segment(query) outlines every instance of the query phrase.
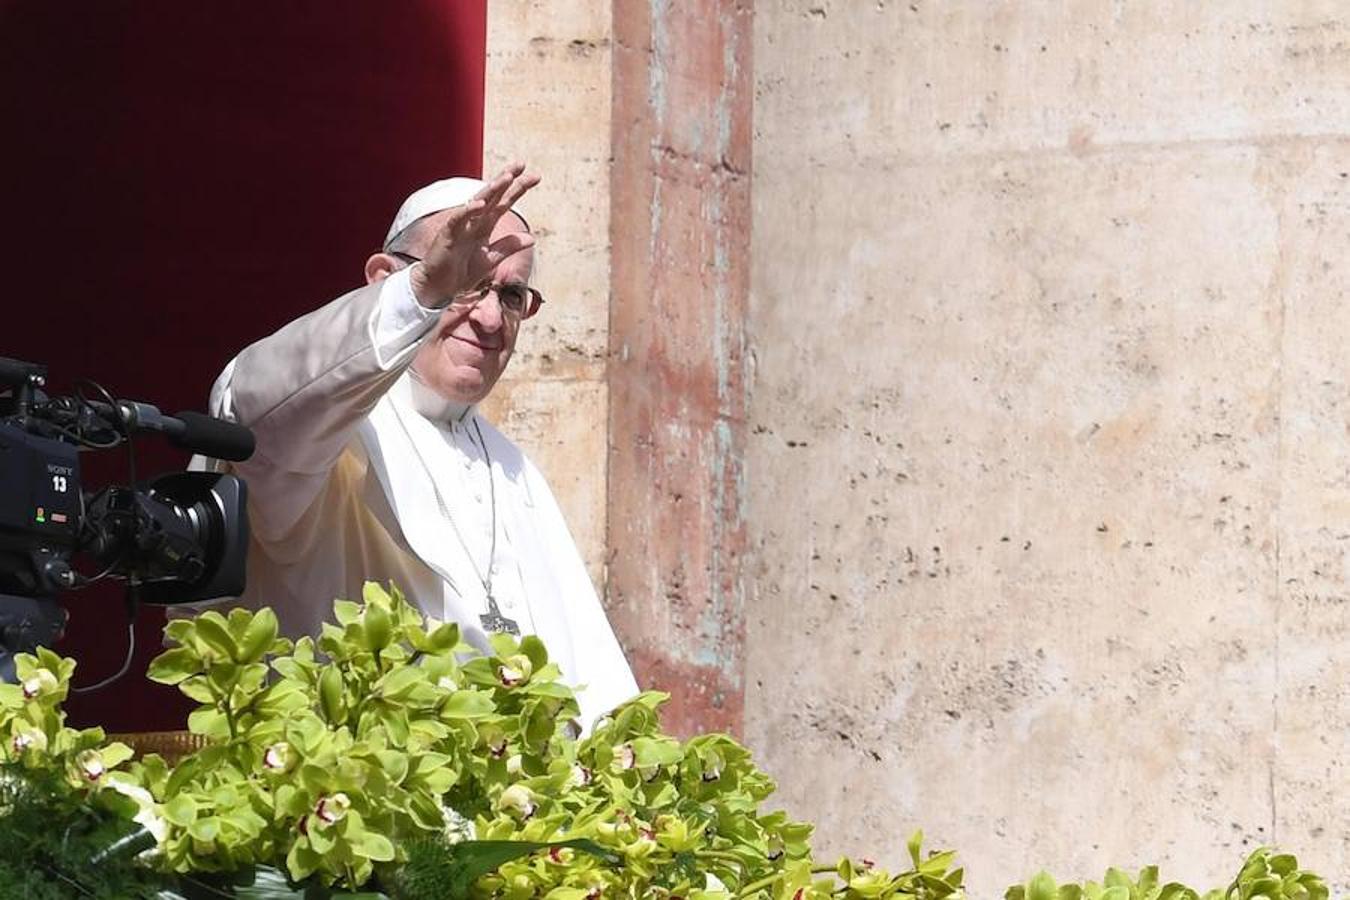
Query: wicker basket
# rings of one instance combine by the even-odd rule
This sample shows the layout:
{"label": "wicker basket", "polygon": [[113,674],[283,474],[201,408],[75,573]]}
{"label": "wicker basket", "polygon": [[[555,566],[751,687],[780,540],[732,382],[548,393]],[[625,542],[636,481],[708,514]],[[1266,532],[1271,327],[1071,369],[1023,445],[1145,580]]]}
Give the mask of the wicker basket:
{"label": "wicker basket", "polygon": [[141,732],[108,735],[109,739],[122,742],[130,746],[138,758],[151,753],[159,754],[172,766],[184,757],[206,746],[207,738],[184,730],[173,731]]}

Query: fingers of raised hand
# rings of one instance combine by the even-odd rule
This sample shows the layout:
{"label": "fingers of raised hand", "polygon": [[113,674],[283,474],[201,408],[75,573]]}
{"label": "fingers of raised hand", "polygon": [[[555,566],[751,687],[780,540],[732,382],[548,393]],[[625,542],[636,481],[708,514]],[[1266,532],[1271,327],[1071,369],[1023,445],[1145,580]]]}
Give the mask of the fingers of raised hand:
{"label": "fingers of raised hand", "polygon": [[540,177],[532,173],[526,173],[524,165],[519,163],[511,163],[494,180],[479,191],[474,198],[483,202],[483,207],[474,215],[471,228],[472,232],[485,237],[489,235],[497,222],[524,194],[540,182]]}
{"label": "fingers of raised hand", "polygon": [[452,240],[471,232],[476,217],[481,213],[485,205],[484,201],[475,197],[462,206],[452,208],[442,227],[442,233]]}
{"label": "fingers of raised hand", "polygon": [[501,261],[534,245],[535,239],[533,235],[527,232],[511,232],[493,241],[486,249],[486,256],[492,268],[496,267]]}
{"label": "fingers of raised hand", "polygon": [[511,163],[506,167],[491,181],[478,191],[474,198],[483,200],[486,207],[493,207],[502,195],[524,171],[523,163]]}
{"label": "fingers of raised hand", "polygon": [[534,173],[522,174],[516,178],[502,195],[498,203],[502,215],[508,210],[527,192],[540,183],[540,176]]}

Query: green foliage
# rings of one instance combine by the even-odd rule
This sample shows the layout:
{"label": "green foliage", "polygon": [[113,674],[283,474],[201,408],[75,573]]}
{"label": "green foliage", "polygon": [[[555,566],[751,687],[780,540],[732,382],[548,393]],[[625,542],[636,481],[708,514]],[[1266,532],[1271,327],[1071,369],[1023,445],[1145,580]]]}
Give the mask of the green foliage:
{"label": "green foliage", "polygon": [[294,879],[355,887],[368,881],[377,867],[402,861],[397,845],[422,834],[439,834],[447,825],[440,797],[462,778],[476,743],[475,720],[498,720],[490,693],[466,682],[456,656],[466,651],[453,624],[425,630],[421,617],[397,594],[369,585],[363,604],[336,602],[337,625],[327,624],[317,642],[306,637],[295,643],[277,637],[277,621],[272,611],[215,613],[170,623],[166,634],[178,645],[153,661],[150,678],[174,685],[202,704],[189,717],[189,728],[213,742],[171,771],[153,756],[137,767],[170,823],[163,849],[165,865],[177,871],[232,871],[263,863],[279,865]]}
{"label": "green foliage", "polygon": [[1101,882],[1090,881],[1057,885],[1052,876],[1042,871],[1023,884],[1009,887],[1005,893],[1005,900],[1328,900],[1328,889],[1320,876],[1300,868],[1293,855],[1262,847],[1252,852],[1231,884],[1225,889],[1212,889],[1202,894],[1194,889],[1178,882],[1160,883],[1157,866],[1143,867],[1135,879],[1121,869],[1109,868]]}
{"label": "green foliage", "polygon": [[36,655],[22,653],[15,655],[17,684],[0,683],[0,762],[21,770],[60,774],[74,793],[90,802],[119,803],[119,793],[109,787],[121,777],[112,771],[132,757],[131,749],[120,743],[105,744],[105,734],[101,728],[78,730],[65,727],[65,714],[60,708],[67,695],[75,663],[44,648],[38,648]]}
{"label": "green foliage", "polygon": [[590,853],[613,865],[621,861],[593,842],[579,839],[557,842],[499,841],[467,841],[451,844],[442,839],[417,841],[411,851],[408,859],[395,878],[394,893],[402,898],[439,898],[468,896],[478,878],[493,872],[505,863],[543,851],[554,854],[567,850]]}
{"label": "green foliage", "polygon": [[40,900],[66,900],[72,896],[103,900],[141,900],[157,896],[160,880],[154,873],[133,862],[134,853],[108,854],[103,851],[141,830],[138,825],[89,805],[86,797],[78,795],[54,771],[43,775],[30,770],[22,774],[9,767],[0,770],[0,883],[0,896]]}
{"label": "green foliage", "polygon": [[615,896],[750,897],[946,897],[960,890],[960,870],[951,871],[951,853],[920,859],[915,845],[915,870],[894,877],[870,865],[815,866],[809,858],[809,827],[760,808],[775,786],[734,739],[716,733],[681,742],[661,732],[658,711],[666,695],[645,693],[606,716],[584,741],[572,739],[567,726],[580,709],[539,639],[495,635],[490,656],[462,645],[456,625],[425,622],[397,591],[368,584],[361,603],[338,600],[317,642],[279,640],[272,612],[209,613],[168,626],[172,647],[151,664],[150,677],[177,686],[201,704],[189,717],[189,727],[212,743],[171,770],[153,756],[134,768],[154,796],[168,825],[160,864],[177,872],[234,871],[258,865],[277,865],[294,880],[346,888],[380,884],[408,899],[466,895],[502,898]]}
{"label": "green foliage", "polygon": [[[810,826],[763,807],[775,785],[733,738],[715,733],[681,741],[661,732],[659,710],[667,695],[645,692],[602,718],[584,740],[572,737],[578,705],[537,637],[494,636],[487,656],[463,644],[456,625],[426,622],[395,590],[367,584],[361,603],[338,600],[318,639],[282,640],[272,611],[212,613],[168,625],[170,648],[152,663],[149,675],[198,701],[187,724],[207,745],[172,767],[154,754],[126,767],[128,748],[104,742],[102,730],[68,730],[60,709],[74,664],[45,650],[18,658],[19,685],[0,685],[0,749],[9,779],[37,801],[0,803],[0,885],[21,885],[28,900],[57,896],[190,898],[424,900],[455,898],[586,900],[603,897],[703,900],[960,900],[964,875],[951,852],[926,853],[921,832],[907,843],[907,869],[894,875],[865,860],[818,864],[809,850]],[[1202,895],[1178,883],[1160,884],[1155,867],[1132,877],[1111,869],[1101,883],[1059,885],[1045,872],[1007,891],[1007,900],[1328,900],[1325,885],[1288,855],[1262,849],[1251,855],[1230,888]],[[96,868],[99,882],[84,893],[43,892],[49,884],[81,885]],[[30,879],[4,860],[33,860],[41,875]]]}
{"label": "green foliage", "polygon": [[131,757],[131,749],[120,743],[107,743],[102,728],[78,730],[67,727],[61,705],[67,695],[75,663],[41,647],[35,653],[15,656],[17,684],[0,683],[0,823],[0,884],[14,896],[37,898],[78,896],[135,898],[149,881],[144,872],[117,858],[104,858],[98,865],[92,861],[96,851],[142,830],[151,821],[153,800],[127,773],[117,770]]}
{"label": "green foliage", "polygon": [[1260,848],[1249,856],[1238,876],[1223,896],[1237,900],[1254,900],[1259,897],[1268,900],[1327,900],[1329,892],[1322,878],[1314,873],[1299,868],[1296,857],[1291,854],[1278,852],[1269,848]]}

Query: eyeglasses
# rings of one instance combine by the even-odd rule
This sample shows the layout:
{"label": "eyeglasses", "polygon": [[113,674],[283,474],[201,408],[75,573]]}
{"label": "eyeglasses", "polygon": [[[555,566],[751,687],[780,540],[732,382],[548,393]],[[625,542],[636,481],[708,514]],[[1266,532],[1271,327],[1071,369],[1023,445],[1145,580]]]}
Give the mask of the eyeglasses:
{"label": "eyeglasses", "polygon": [[[459,293],[454,297],[455,303],[463,303],[472,306],[483,301],[490,293],[496,295],[499,303],[504,312],[522,319],[528,319],[537,313],[545,300],[538,290],[519,283],[489,283],[472,290]],[[385,251],[390,255],[410,264],[423,261],[418,257],[398,251]]]}

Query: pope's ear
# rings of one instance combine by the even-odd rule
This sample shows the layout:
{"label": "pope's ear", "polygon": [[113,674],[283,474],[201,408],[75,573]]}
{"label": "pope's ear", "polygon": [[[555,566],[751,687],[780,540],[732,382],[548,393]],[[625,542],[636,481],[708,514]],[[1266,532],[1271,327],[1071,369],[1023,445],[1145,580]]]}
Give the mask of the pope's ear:
{"label": "pope's ear", "polygon": [[364,267],[365,283],[370,284],[383,280],[401,267],[397,258],[384,252],[377,252],[368,258]]}

